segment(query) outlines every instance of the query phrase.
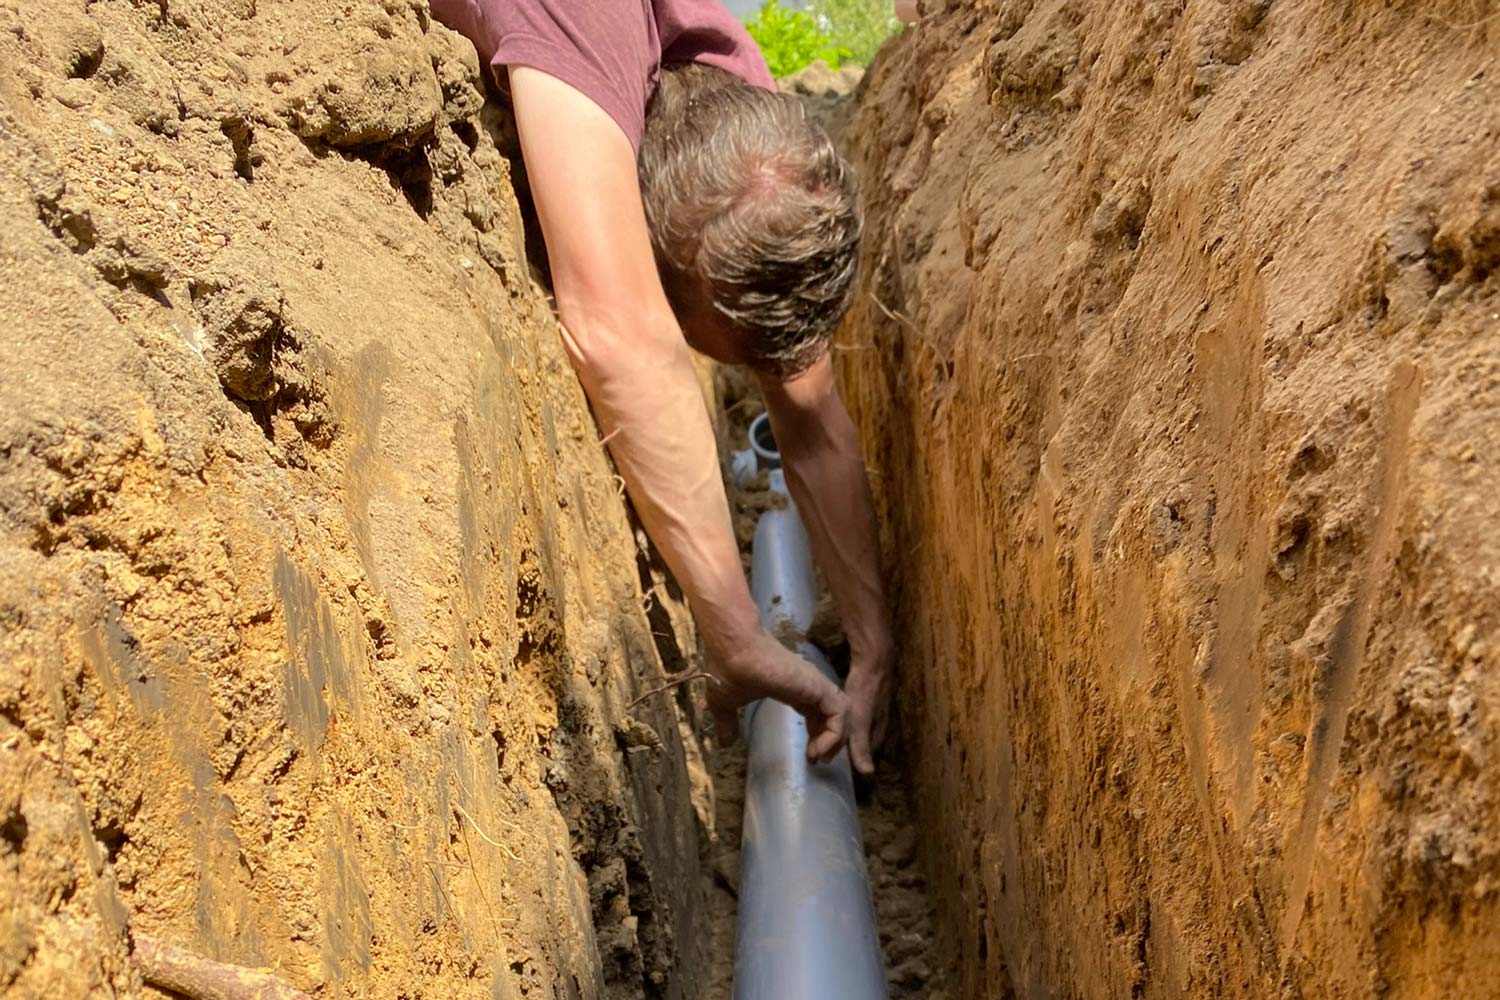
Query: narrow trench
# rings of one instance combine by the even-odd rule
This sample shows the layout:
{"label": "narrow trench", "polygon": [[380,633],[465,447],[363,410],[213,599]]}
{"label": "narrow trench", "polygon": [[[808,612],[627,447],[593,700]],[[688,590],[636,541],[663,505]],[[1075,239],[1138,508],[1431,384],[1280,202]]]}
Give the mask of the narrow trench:
{"label": "narrow trench", "polygon": [[[905,758],[893,736],[884,749],[875,780],[860,789],[860,816],[867,863],[891,999],[949,1000],[952,995],[952,968],[935,930],[935,909],[918,846],[918,831],[911,790],[899,763]],[[702,997],[706,1000],[729,1000],[732,996],[740,864],[740,843],[747,749],[743,741],[713,751],[711,762],[715,796],[716,842],[704,885],[707,934]],[[760,408],[753,389],[738,373],[721,368],[716,382],[728,449],[747,447],[749,421]],[[769,505],[763,485],[753,483],[747,490],[729,487],[736,532],[748,565],[748,548],[756,516]],[[824,640],[825,651],[837,669],[847,662],[847,650]],[[841,628],[828,629],[837,641],[842,639]]]}

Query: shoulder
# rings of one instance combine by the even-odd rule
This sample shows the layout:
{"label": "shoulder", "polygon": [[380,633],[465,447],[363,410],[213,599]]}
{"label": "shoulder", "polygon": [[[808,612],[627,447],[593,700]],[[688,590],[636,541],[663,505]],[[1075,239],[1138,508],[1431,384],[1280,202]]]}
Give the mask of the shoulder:
{"label": "shoulder", "polygon": [[662,61],[667,64],[697,62],[723,69],[750,84],[775,90],[773,80],[758,47],[745,28],[718,0],[653,0],[652,4],[662,48]]}

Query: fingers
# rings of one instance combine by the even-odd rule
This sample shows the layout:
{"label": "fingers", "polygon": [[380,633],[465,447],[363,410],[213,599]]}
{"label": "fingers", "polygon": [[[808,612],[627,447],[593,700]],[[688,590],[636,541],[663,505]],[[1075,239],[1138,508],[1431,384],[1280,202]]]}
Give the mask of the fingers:
{"label": "fingers", "polygon": [[878,702],[870,732],[870,743],[872,755],[877,754],[884,745],[888,731],[890,718],[889,701],[888,696],[883,694]]}
{"label": "fingers", "polygon": [[826,762],[832,759],[845,744],[847,737],[849,700],[838,687],[809,662],[794,654],[786,653],[778,670],[772,675],[770,696],[784,702],[803,716],[807,723],[809,735],[807,758],[812,761]]}
{"label": "fingers", "polygon": [[854,768],[863,775],[871,775],[876,771],[871,746],[871,729],[867,711],[862,711],[858,706],[851,708],[850,719],[851,723],[849,741],[850,759]]}
{"label": "fingers", "polygon": [[882,672],[856,670],[851,673],[845,688],[851,702],[849,743],[851,762],[858,773],[871,776],[875,770],[875,753],[883,741],[886,718],[885,704],[889,678]]}
{"label": "fingers", "polygon": [[818,716],[805,716],[808,721],[809,738],[806,754],[808,761],[827,763],[835,757],[846,741],[847,700],[840,692],[838,702]]}
{"label": "fingers", "polygon": [[730,746],[738,739],[739,729],[740,707],[752,700],[746,694],[717,674],[711,674],[707,692],[707,703],[713,722],[715,739],[720,746]]}

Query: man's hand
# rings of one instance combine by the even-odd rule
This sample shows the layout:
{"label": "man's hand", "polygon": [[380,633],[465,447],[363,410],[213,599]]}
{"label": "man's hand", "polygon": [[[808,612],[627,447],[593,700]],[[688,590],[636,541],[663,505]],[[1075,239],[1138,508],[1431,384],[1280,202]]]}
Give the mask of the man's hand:
{"label": "man's hand", "polygon": [[782,645],[762,630],[757,637],[735,649],[709,653],[711,679],[707,696],[720,742],[728,743],[737,738],[739,707],[762,697],[771,697],[792,707],[806,719],[809,733],[807,759],[822,762],[832,759],[844,744],[849,723],[850,699],[814,666]]}

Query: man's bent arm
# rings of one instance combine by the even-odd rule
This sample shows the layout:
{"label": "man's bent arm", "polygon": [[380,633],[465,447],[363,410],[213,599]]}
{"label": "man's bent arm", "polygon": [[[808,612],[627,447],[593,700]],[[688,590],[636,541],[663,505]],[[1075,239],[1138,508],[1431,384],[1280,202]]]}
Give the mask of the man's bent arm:
{"label": "man's bent arm", "polygon": [[851,700],[849,741],[852,762],[861,773],[872,773],[891,681],[892,645],[880,569],[875,513],[857,432],[837,392],[828,355],[791,380],[759,379],[787,476],[788,485],[808,533],[810,545],[839,608],[850,644],[851,666],[845,689]]}
{"label": "man's bent arm", "polygon": [[642,207],[633,151],[623,132],[599,106],[576,89],[538,70],[513,66],[509,77],[523,152],[546,244],[568,352],[645,526],[689,600],[717,677],[709,691],[717,725],[733,731],[734,709],[754,697],[770,695],[790,704],[809,719],[809,757],[828,758],[842,745],[847,703],[838,688],[764,631],[746,585],[729,517],[713,433],[688,349],[661,287]]}

